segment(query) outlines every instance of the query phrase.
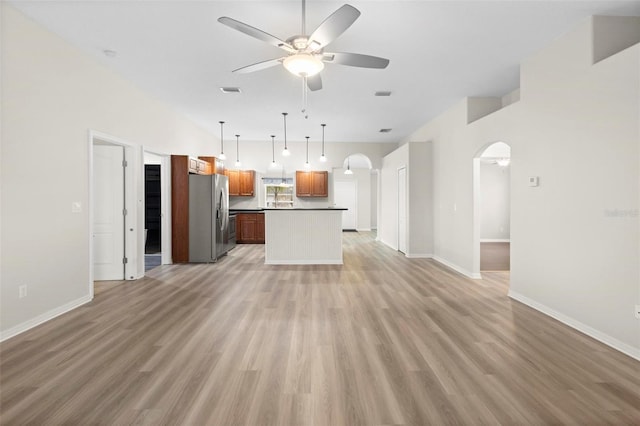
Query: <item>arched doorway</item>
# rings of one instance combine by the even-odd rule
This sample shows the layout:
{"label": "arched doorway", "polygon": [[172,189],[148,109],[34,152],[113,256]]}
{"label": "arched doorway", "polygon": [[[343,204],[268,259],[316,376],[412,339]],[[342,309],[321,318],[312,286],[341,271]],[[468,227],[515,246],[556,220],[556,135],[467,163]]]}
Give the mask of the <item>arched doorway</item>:
{"label": "arched doorway", "polygon": [[497,271],[505,272],[510,271],[511,234],[510,229],[511,205],[510,187],[511,151],[510,146],[502,141],[486,144],[477,154],[473,161],[474,225],[473,272],[478,275],[482,272]]}

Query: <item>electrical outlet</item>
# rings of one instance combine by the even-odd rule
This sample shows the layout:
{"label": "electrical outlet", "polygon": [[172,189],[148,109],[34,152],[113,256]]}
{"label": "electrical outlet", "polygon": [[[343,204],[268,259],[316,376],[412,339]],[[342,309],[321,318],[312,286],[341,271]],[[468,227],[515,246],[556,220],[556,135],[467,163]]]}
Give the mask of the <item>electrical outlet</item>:
{"label": "electrical outlet", "polygon": [[635,317],[638,319],[640,319],[640,305],[635,305]]}
{"label": "electrical outlet", "polygon": [[23,298],[27,296],[27,285],[23,285],[19,286],[19,298]]}

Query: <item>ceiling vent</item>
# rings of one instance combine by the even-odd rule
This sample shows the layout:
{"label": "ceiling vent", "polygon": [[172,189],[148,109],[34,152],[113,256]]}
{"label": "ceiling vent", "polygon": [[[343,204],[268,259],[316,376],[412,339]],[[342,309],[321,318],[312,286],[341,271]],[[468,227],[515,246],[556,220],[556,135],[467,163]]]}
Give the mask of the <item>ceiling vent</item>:
{"label": "ceiling vent", "polygon": [[392,91],[376,91],[374,95],[374,96],[379,97],[387,97],[391,96]]}
{"label": "ceiling vent", "polygon": [[392,129],[390,128],[383,128],[378,131],[381,133],[387,133],[391,132]]}
{"label": "ceiling vent", "polygon": [[240,88],[236,87],[221,87],[220,90],[224,93],[241,93],[241,92]]}

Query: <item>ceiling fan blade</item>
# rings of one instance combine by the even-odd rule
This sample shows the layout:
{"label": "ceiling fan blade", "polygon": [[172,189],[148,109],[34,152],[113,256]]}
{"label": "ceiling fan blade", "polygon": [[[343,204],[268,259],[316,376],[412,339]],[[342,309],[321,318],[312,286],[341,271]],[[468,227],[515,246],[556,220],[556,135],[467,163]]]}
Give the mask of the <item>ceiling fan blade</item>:
{"label": "ceiling fan blade", "polygon": [[312,91],[316,91],[322,89],[322,82],[320,74],[316,74],[316,75],[310,77],[306,77],[306,79],[307,87]]}
{"label": "ceiling fan blade", "polygon": [[243,74],[258,71],[272,67],[281,64],[284,58],[275,58],[277,59],[272,59],[256,63],[246,66],[233,70],[234,73],[238,73]]}
{"label": "ceiling fan blade", "polygon": [[322,60],[325,62],[357,67],[380,69],[383,69],[387,67],[390,61],[387,59],[379,57],[361,54],[349,53],[324,53]]}
{"label": "ceiling fan blade", "polygon": [[290,44],[274,36],[256,28],[244,23],[228,17],[220,17],[217,21],[231,28],[244,33],[250,36],[287,51],[291,53],[296,51]]}
{"label": "ceiling fan blade", "polygon": [[351,26],[360,15],[360,12],[352,6],[345,4],[324,20],[311,35],[308,40],[311,50],[315,51],[324,47],[340,36],[343,32]]}

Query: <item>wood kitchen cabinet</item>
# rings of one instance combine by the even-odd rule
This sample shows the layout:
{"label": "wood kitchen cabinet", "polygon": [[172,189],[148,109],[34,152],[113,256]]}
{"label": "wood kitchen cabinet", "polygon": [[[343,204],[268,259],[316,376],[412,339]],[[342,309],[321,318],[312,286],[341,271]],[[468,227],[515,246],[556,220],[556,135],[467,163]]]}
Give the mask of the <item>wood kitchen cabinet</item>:
{"label": "wood kitchen cabinet", "polygon": [[239,244],[263,244],[265,241],[265,236],[264,213],[238,213],[236,216],[236,242]]}
{"label": "wood kitchen cabinet", "polygon": [[171,155],[171,205],[172,213],[171,217],[172,227],[172,261],[175,263],[183,263],[188,262],[189,256],[189,157],[184,155]]}
{"label": "wood kitchen cabinet", "polygon": [[328,197],[328,171],[296,171],[296,197]]}
{"label": "wood kitchen cabinet", "polygon": [[255,176],[255,172],[252,170],[226,170],[225,173],[229,178],[229,196],[254,196]]}
{"label": "wood kitchen cabinet", "polygon": [[225,171],[224,162],[218,158],[210,156],[199,156],[198,159],[208,162],[210,165],[210,173],[208,174],[220,174],[224,175]]}
{"label": "wood kitchen cabinet", "polygon": [[199,158],[189,157],[188,160],[188,173],[191,173],[204,175],[208,175],[212,174],[212,166],[210,162],[203,160]]}

